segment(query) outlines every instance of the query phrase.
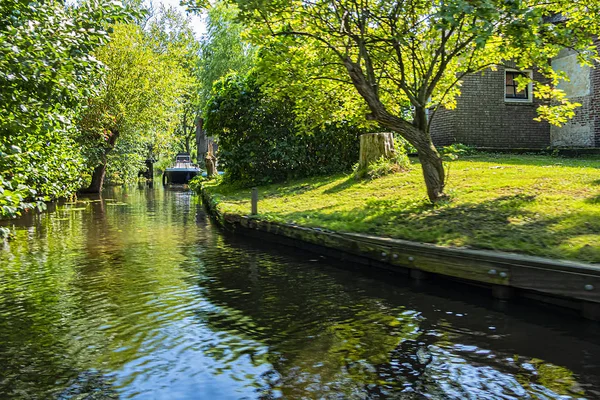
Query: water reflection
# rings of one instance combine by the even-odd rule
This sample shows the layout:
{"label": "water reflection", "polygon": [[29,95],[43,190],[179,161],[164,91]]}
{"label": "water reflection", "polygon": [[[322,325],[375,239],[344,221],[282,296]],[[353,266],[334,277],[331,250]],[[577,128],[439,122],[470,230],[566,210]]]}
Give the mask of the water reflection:
{"label": "water reflection", "polygon": [[489,299],[476,293],[459,293],[431,282],[416,290],[400,279],[374,278],[335,267],[317,256],[224,235],[211,225],[193,195],[184,191],[164,191],[160,188],[115,189],[103,197],[59,206],[54,213],[27,217],[18,222],[17,237],[0,254],[0,398],[161,398],[170,399],[307,398],[565,398],[600,397],[600,349],[597,326],[564,316],[553,316],[538,308],[523,307],[507,314],[494,311]]}

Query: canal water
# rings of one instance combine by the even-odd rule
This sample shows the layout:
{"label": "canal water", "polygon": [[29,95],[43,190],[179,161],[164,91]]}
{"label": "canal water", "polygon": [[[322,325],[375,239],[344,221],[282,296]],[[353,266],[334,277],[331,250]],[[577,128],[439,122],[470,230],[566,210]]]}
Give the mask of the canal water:
{"label": "canal water", "polygon": [[368,399],[537,399],[600,398],[600,330],[596,324],[534,305],[496,303],[483,291],[431,282],[416,286],[407,279],[340,265],[316,255],[224,234],[211,223],[191,192],[144,188],[133,188],[108,191],[102,199],[58,206],[52,213],[28,216],[14,223],[17,237],[0,251],[0,399]]}

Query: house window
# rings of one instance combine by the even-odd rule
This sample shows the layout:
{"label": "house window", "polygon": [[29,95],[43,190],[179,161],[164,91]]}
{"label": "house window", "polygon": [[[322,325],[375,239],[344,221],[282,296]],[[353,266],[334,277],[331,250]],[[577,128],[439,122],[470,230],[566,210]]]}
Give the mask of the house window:
{"label": "house window", "polygon": [[531,71],[527,71],[505,70],[505,100],[511,102],[532,102],[532,83],[530,82],[523,90],[519,90],[517,80],[517,78],[522,76],[524,77],[531,78]]}

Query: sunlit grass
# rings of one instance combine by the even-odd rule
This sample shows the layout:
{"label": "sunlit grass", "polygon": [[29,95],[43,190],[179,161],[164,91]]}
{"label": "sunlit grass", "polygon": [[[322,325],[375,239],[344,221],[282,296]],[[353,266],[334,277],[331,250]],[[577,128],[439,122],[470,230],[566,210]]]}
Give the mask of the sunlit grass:
{"label": "sunlit grass", "polygon": [[[261,218],[339,231],[358,232],[437,244],[445,246],[461,246],[517,252],[548,257],[600,262],[600,157],[570,159],[542,156],[490,155],[470,156],[450,163],[447,191],[451,197],[450,202],[434,207],[428,203],[419,165],[413,164],[410,171],[387,176],[371,181],[358,181],[347,175],[311,178],[281,184],[260,187],[259,213]],[[209,184],[204,185],[218,197],[222,212],[248,214],[250,209],[250,190],[224,184]]]}

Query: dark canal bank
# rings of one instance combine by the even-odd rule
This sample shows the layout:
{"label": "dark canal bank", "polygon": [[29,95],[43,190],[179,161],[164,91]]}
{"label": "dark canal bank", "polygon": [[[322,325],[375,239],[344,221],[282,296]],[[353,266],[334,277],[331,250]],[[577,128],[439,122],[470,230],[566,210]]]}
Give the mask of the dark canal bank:
{"label": "dark canal bank", "polygon": [[600,398],[600,325],[535,306],[512,304],[504,311],[488,295],[466,287],[462,294],[432,281],[415,287],[410,280],[340,268],[317,256],[274,245],[225,235],[211,224],[191,193],[158,189],[117,189],[99,201],[62,206],[55,212],[18,220],[17,238],[0,252],[0,399],[109,399],[113,398],[172,399],[306,398],[347,399],[383,398],[486,399],[533,398],[547,399]]}

